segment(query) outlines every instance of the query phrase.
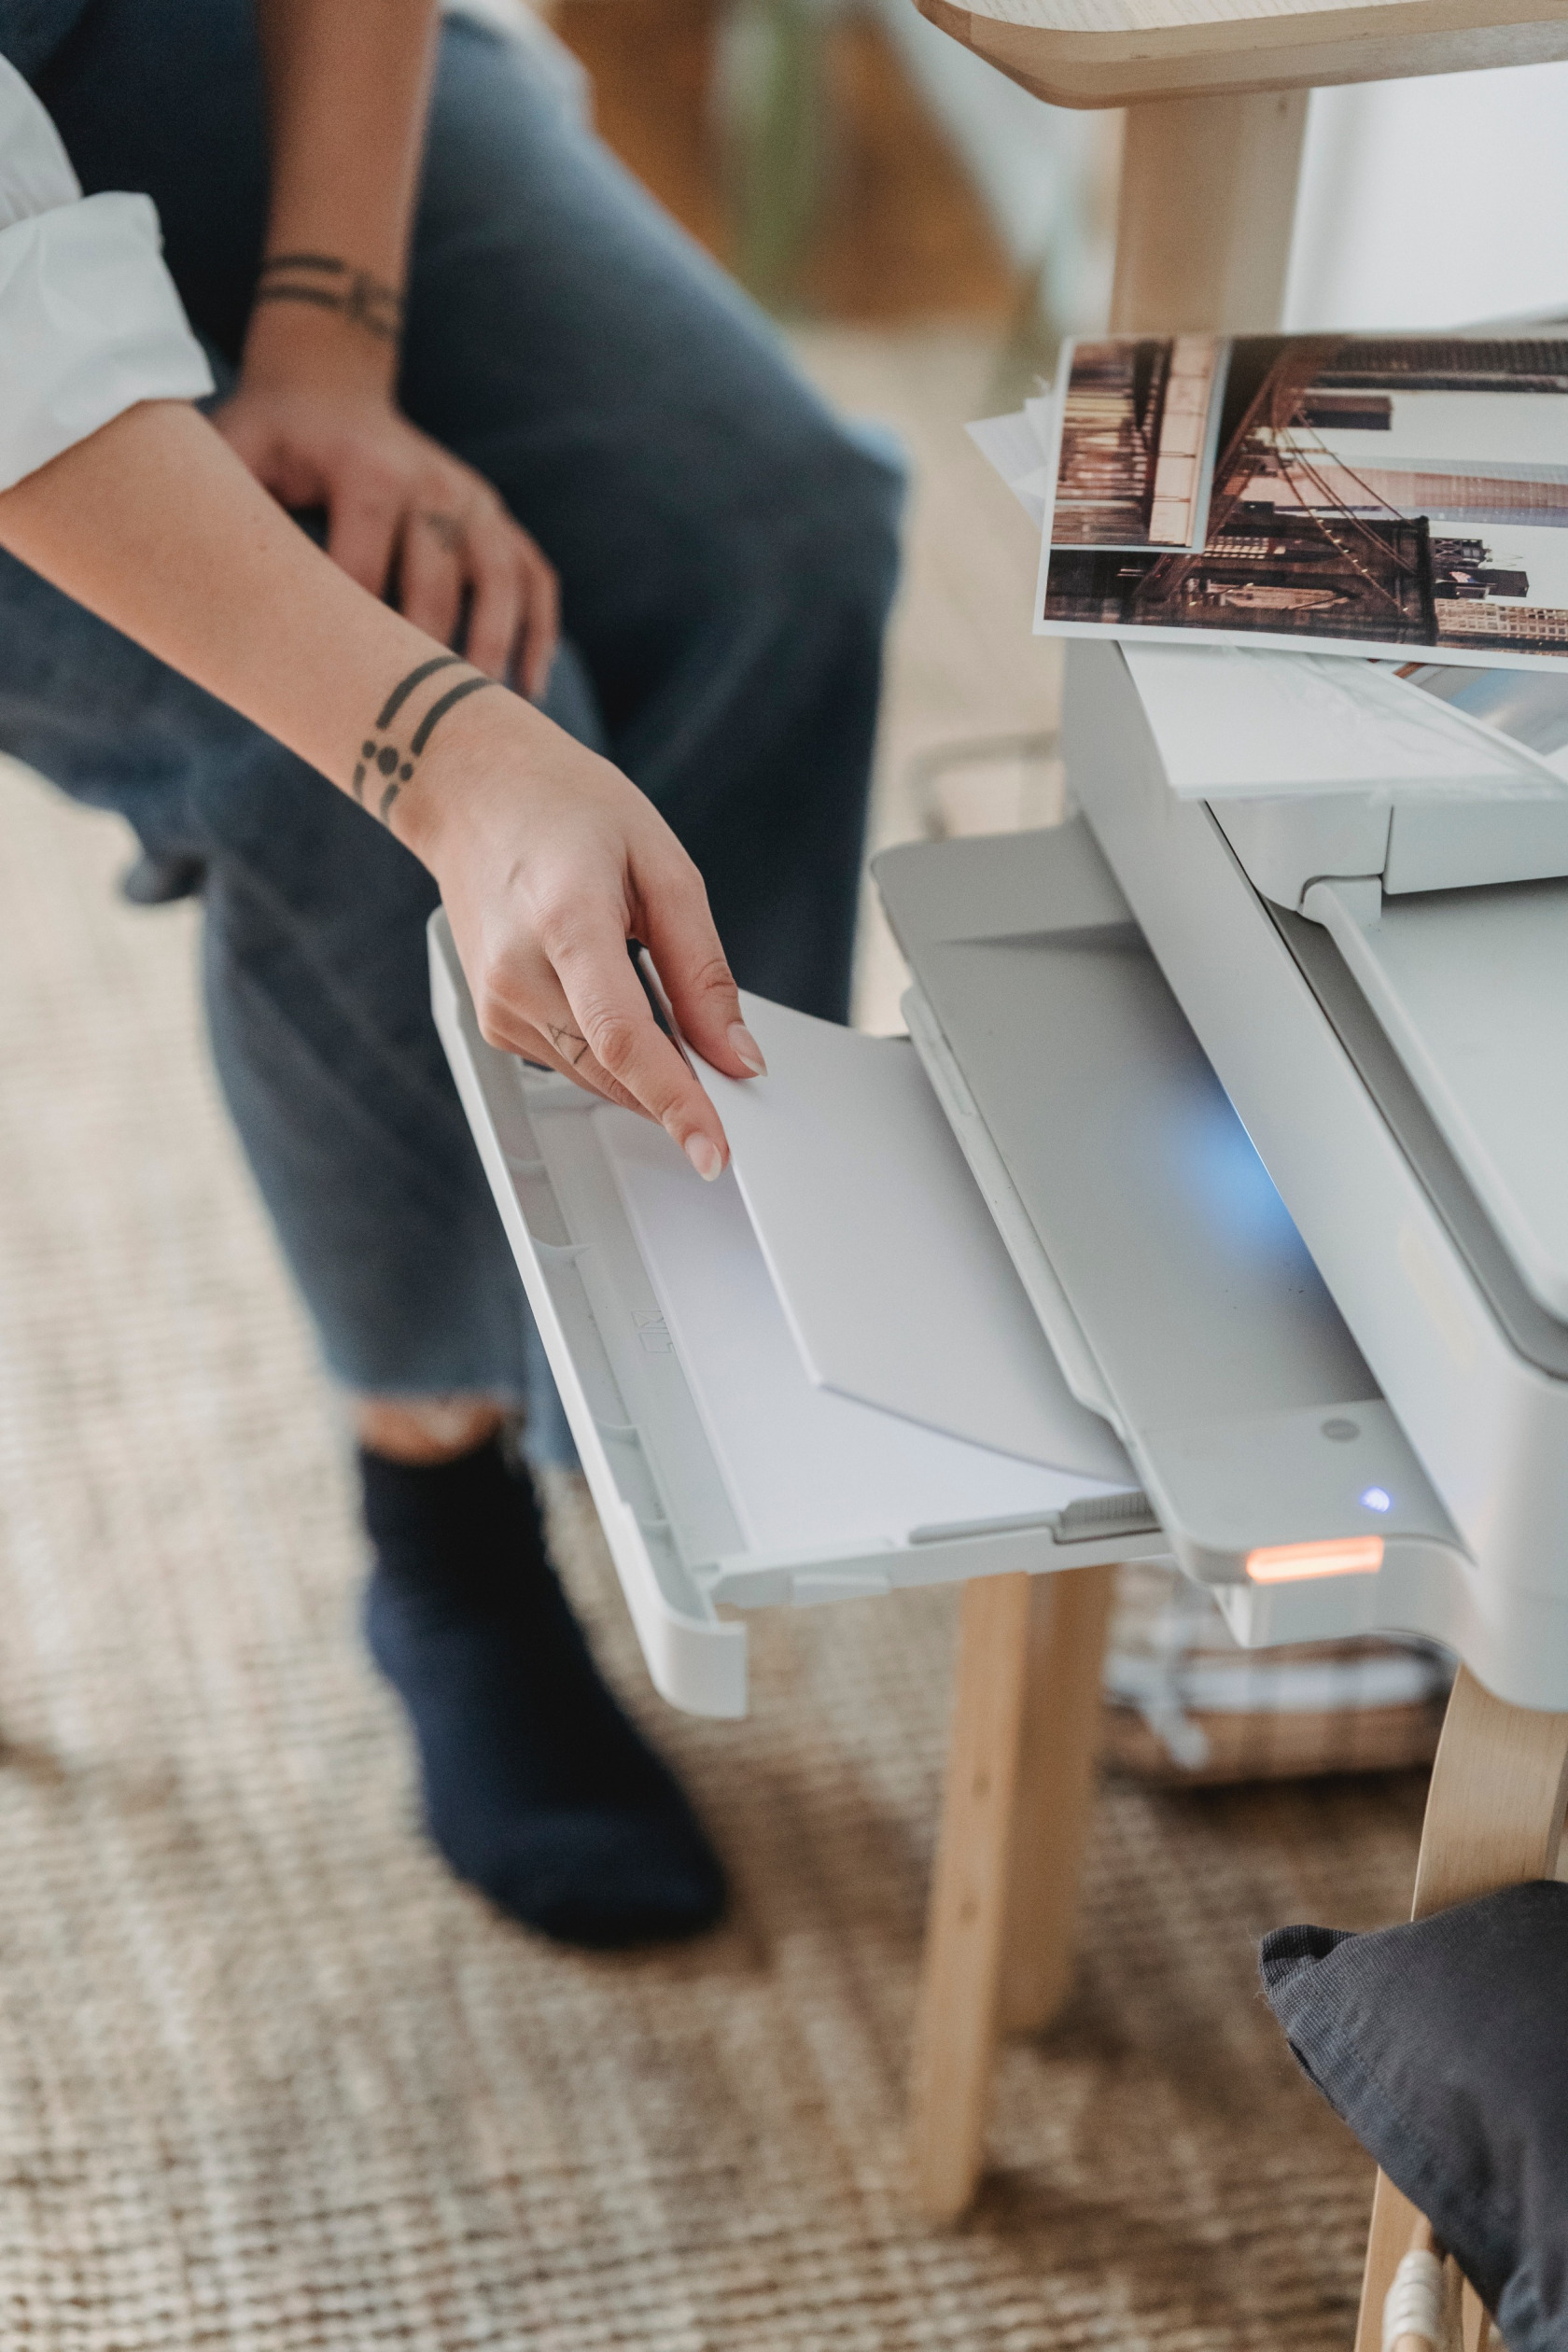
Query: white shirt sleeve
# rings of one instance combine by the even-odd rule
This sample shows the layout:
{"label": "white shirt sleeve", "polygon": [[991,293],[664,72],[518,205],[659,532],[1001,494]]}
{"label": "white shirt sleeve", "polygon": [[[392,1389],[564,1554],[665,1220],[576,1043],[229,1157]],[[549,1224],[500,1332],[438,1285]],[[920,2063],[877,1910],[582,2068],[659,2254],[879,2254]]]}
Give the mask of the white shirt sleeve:
{"label": "white shirt sleeve", "polygon": [[156,207],[146,195],[109,193],[85,198],[49,117],[16,69],[0,57],[0,492],[9,487],[141,400],[200,398],[215,388],[205,356],[192,333],[164,262]]}

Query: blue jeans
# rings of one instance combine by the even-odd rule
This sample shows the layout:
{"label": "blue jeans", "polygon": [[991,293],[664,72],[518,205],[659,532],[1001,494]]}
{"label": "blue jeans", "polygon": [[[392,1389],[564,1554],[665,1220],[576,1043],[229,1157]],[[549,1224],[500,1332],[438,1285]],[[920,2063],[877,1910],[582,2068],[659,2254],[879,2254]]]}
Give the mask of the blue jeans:
{"label": "blue jeans", "polygon": [[[567,637],[546,700],[553,716],[613,756],[658,805],[704,872],[721,935],[742,985],[827,1018],[845,1017],[883,625],[894,581],[901,474],[887,451],[836,423],[793,371],[767,324],[586,133],[544,56],[459,21],[444,28],[417,219],[400,397],[413,420],[489,477],[560,571]],[[430,1020],[423,940],[435,886],[410,854],[277,743],[0,555],[0,743],[79,800],[119,811],[153,852],[205,865],[204,979],[212,1043],[229,1105],[333,1373],[356,1388],[391,1395],[480,1390],[522,1400],[539,1375],[517,1278]],[[98,0],[38,81],[86,189],[145,189],[160,204],[170,264],[195,325],[222,362],[237,357],[263,230],[266,167],[254,25],[246,0]]]}

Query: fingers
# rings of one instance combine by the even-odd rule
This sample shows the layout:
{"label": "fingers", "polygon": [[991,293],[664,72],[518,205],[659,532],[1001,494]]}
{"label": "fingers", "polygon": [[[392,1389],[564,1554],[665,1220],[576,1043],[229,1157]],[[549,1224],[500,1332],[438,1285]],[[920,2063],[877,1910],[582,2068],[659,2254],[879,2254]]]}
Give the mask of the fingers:
{"label": "fingers", "polygon": [[565,919],[548,920],[540,925],[539,940],[565,993],[577,1032],[601,1070],[672,1136],[705,1178],[716,1177],[728,1161],[728,1146],[720,1117],[679,1052],[660,1029],[629,959],[623,930],[617,926],[608,906],[582,905]]}
{"label": "fingers", "polygon": [[498,504],[469,528],[469,563],[474,595],[466,648],[470,663],[505,682],[515,678],[526,698],[537,701],[543,689],[558,638],[559,594],[555,572],[533,541]]}
{"label": "fingers", "polygon": [[243,404],[231,399],[210,413],[210,421],[249,470],[270,491],[274,487],[271,476],[274,455],[274,435],[268,426],[248,414]]}
{"label": "fingers", "polygon": [[637,929],[652,958],[680,1032],[704,1059],[728,1075],[742,1078],[765,1074],[764,1057],[744,1023],[738,992],[713,924],[704,886],[695,867],[684,859],[662,864],[639,894],[644,911]]}
{"label": "fingers", "polygon": [[503,974],[492,975],[479,1011],[481,1031],[490,1044],[553,1070],[604,1100],[648,1116],[647,1105],[605,1069],[577,1025],[578,1019],[553,973],[541,956]]}
{"label": "fingers", "polygon": [[439,642],[454,645],[461,626],[465,591],[472,590],[465,650],[475,666],[537,700],[544,689],[559,634],[559,588],[553,567],[486,481],[393,413],[343,407],[323,396],[244,387],[217,413],[217,424],[255,475],[286,505],[327,504],[329,511],[328,553],[336,564],[372,595],[384,597],[397,558],[399,605],[408,618]]}
{"label": "fingers", "polygon": [[465,651],[475,667],[506,683],[516,674],[525,696],[535,700],[544,686],[558,637],[559,595],[555,574],[539,549],[497,501],[470,499],[461,504],[449,484],[434,484],[416,497],[404,521],[401,546],[401,605],[406,617],[442,643],[455,641],[465,584],[472,587]]}
{"label": "fingers", "polygon": [[486,1034],[486,1041],[570,1080],[583,1091],[614,1105],[645,1116],[640,1103],[604,1071],[571,1025],[572,1016],[562,999],[562,1020],[547,1022],[544,1029],[520,1018],[502,1034]]}
{"label": "fingers", "polygon": [[328,554],[359,584],[379,599],[385,592],[405,504],[404,488],[392,470],[374,467],[345,465],[329,489]]}
{"label": "fingers", "polygon": [[399,603],[406,618],[440,643],[451,645],[456,631],[469,557],[468,531],[463,515],[451,505],[437,503],[433,493],[416,495],[403,520],[399,550]]}
{"label": "fingers", "polygon": [[258,482],[286,508],[296,509],[330,502],[330,492],[315,453],[299,450],[279,428],[275,418],[258,412],[242,399],[231,398],[212,414],[212,423]]}
{"label": "fingers", "polygon": [[525,696],[531,702],[538,702],[543,693],[559,639],[560,598],[556,572],[531,540],[520,534],[524,543],[525,616],[518,674]]}
{"label": "fingers", "polygon": [[467,659],[476,667],[506,684],[511,680],[526,602],[523,567],[515,542],[522,537],[504,515],[497,513],[471,531],[469,545],[469,567],[473,594],[466,643]]}

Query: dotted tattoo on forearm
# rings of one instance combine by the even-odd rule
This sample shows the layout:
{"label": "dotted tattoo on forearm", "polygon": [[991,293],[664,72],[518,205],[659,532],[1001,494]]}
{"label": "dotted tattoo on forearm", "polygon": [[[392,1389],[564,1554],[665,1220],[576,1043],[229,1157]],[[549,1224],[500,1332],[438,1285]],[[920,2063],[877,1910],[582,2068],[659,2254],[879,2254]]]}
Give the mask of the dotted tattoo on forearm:
{"label": "dotted tattoo on forearm", "polygon": [[450,654],[433,658],[416,666],[395,687],[373,721],[374,732],[364,738],[353,777],[354,797],[366,806],[366,784],[379,788],[372,812],[385,826],[389,823],[391,810],[403,787],[413,777],[417,764],[436,727],[453,707],[473,693],[497,681],[473,672],[438,696],[420,721],[405,749],[391,737],[393,723],[417,688],[435,674],[454,666],[465,666],[461,656]]}

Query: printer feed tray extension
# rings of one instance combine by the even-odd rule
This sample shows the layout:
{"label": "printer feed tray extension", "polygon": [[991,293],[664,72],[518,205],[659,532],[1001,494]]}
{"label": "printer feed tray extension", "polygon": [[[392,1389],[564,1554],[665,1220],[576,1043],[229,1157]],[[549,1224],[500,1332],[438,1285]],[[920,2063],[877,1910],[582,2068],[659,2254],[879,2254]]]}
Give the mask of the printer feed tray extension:
{"label": "printer feed tray extension", "polygon": [[875,861],[875,879],[917,985],[905,1001],[911,1028],[967,1158],[1076,1392],[1113,1419],[1183,1566],[1224,1591],[1299,1570],[1299,1597],[1277,1640],[1365,1630],[1377,1574],[1331,1575],[1331,1559],[1463,1551],[1452,1525],[1330,1295],[1285,1207],[1174,998],[1086,824],[1081,819],[1038,833],[893,848]]}
{"label": "printer feed tray extension", "polygon": [[[1004,1452],[826,1385],[812,1370],[733,1170],[705,1185],[664,1131],[484,1043],[443,915],[429,929],[435,1016],[528,1295],[654,1683],[667,1700],[697,1713],[734,1716],[746,1711],[746,1632],[734,1609],[877,1595],[901,1587],[1160,1554],[1169,1547],[1113,1431],[1073,1403],[1047,1354],[1039,1413],[1017,1416],[1023,1451]],[[875,1167],[879,1137],[867,1130],[863,1159]],[[799,1219],[783,1255],[800,1253]],[[833,1216],[831,1188],[817,1213]]]}

